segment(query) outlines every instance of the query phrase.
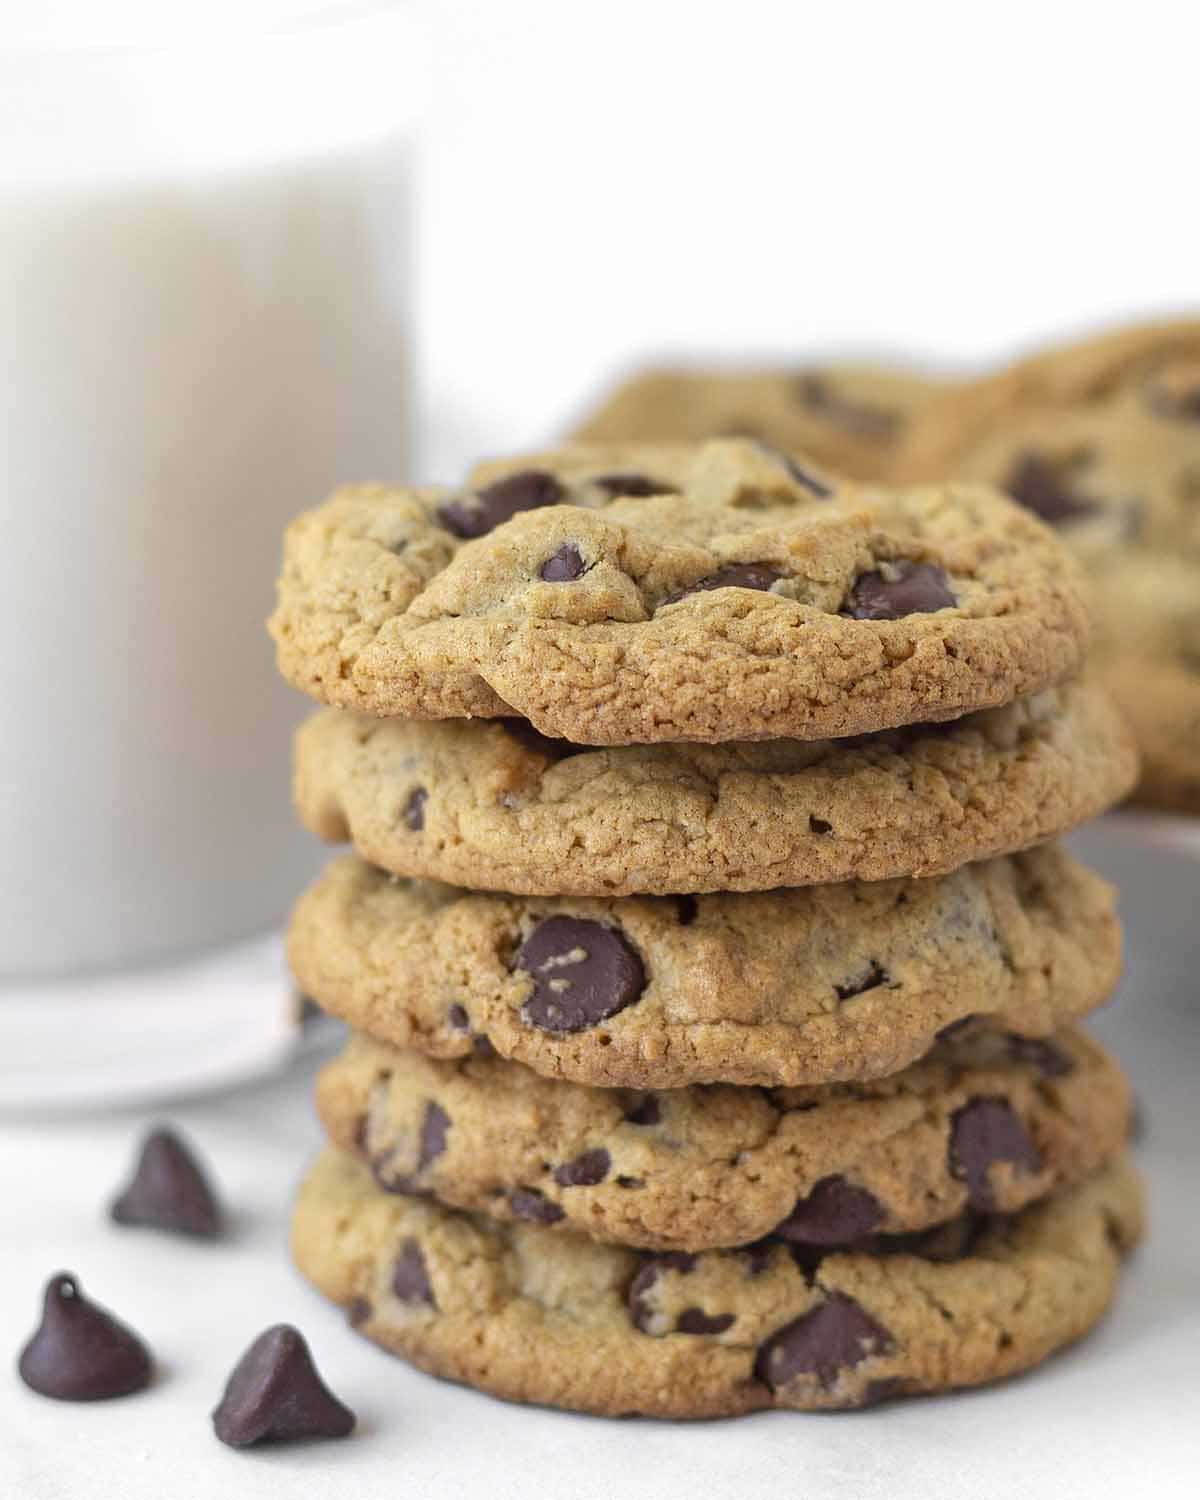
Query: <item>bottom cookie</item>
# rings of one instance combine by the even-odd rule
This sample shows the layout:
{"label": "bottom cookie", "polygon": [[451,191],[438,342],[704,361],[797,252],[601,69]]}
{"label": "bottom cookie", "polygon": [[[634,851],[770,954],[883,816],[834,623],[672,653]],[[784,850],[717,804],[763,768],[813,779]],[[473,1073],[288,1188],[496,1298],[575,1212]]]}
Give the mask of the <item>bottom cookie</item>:
{"label": "bottom cookie", "polygon": [[607,1415],[706,1418],[778,1406],[814,1410],[863,1406],[885,1398],[980,1384],[1025,1370],[1086,1333],[1104,1313],[1114,1293],[1121,1255],[1135,1244],[1142,1231],[1142,1186],[1128,1159],[1120,1158],[1083,1184],[1012,1216],[966,1216],[927,1234],[876,1240],[872,1250],[826,1254],[768,1239],[744,1250],[653,1255],[606,1245],[536,1225],[507,1223],[380,1191],[365,1168],[335,1150],[323,1152],[300,1190],[292,1230],[292,1250],[301,1272],[332,1300],[347,1306],[359,1331],[428,1372],[472,1385],[503,1398]]}

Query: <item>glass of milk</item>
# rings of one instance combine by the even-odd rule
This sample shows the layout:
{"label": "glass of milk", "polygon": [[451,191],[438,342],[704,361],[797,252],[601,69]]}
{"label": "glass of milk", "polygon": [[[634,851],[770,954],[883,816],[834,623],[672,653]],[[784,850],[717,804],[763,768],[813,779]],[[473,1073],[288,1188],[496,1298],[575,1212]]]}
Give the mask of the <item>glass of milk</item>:
{"label": "glass of milk", "polygon": [[0,550],[0,981],[136,965],[225,944],[277,925],[318,856],[294,826],[288,799],[289,736],[304,707],[276,678],[265,630],[284,521],[341,480],[404,475],[408,402],[408,214],[403,146],[417,79],[407,15],[401,7],[208,1],[202,6],[39,0],[24,18],[0,18],[0,318],[5,354],[0,380],[3,540]]}

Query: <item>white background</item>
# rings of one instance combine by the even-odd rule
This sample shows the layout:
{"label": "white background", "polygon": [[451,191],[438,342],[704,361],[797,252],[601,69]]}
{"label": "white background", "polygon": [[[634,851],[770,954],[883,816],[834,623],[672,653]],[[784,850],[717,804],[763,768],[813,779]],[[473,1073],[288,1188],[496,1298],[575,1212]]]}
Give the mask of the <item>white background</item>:
{"label": "white background", "polygon": [[1017,346],[1133,313],[1194,307],[1200,302],[1200,208],[1195,191],[1195,13],[1187,5],[973,4],[619,0],[584,5],[542,0],[445,0],[428,6],[433,42],[419,235],[421,357],[432,424],[426,430],[425,465],[450,477],[465,451],[538,443],[569,420],[612,374],[645,354],[694,351],[793,358],[813,350],[876,349],[957,362],[1001,357]]}

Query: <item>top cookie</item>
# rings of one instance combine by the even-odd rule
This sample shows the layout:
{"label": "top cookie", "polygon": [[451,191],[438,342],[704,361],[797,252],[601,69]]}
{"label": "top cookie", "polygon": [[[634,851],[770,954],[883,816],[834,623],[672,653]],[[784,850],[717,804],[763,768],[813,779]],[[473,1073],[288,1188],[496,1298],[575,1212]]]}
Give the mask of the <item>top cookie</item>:
{"label": "top cookie", "polygon": [[1082,658],[1087,628],[1076,565],[1046,527],[988,488],[960,484],[889,491],[838,483],[752,441],[734,440],[691,446],[580,447],[480,466],[464,492],[349,487],[290,526],[272,631],[284,676],[322,701],[386,716],[430,718],[522,715],[545,734],[594,745],[691,740],[840,737],[951,717],[1018,698],[1066,675]]}
{"label": "top cookie", "polygon": [[862,479],[877,479],[887,472],[894,456],[904,449],[913,425],[947,387],[946,382],[899,367],[837,361],[786,368],[662,368],[645,371],[621,383],[573,433],[574,442],[703,440],[718,437],[752,437],[789,451],[803,452],[843,473]]}

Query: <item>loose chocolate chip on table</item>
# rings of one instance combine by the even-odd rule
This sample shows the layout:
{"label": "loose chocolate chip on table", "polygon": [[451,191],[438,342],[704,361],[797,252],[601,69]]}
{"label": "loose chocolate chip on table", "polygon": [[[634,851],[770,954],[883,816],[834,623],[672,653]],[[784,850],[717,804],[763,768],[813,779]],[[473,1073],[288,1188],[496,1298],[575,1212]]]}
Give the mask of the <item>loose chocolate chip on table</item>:
{"label": "loose chocolate chip on table", "polygon": [[890,982],[890,976],[876,961],[872,961],[865,971],[841,985],[835,985],[835,992],[839,1001],[845,1001]]}
{"label": "loose chocolate chip on table", "polygon": [[1050,1041],[1010,1034],[1007,1038],[1007,1049],[1013,1061],[1033,1065],[1044,1077],[1053,1078],[1069,1075],[1074,1069],[1073,1059],[1060,1048]]}
{"label": "loose chocolate chip on table", "polygon": [[560,916],[547,919],[534,928],[519,949],[515,967],[533,977],[533,992],[520,1009],[523,1022],[551,1032],[573,1032],[586,1029],[617,1014],[639,998],[647,982],[641,958],[621,933],[598,922]]}
{"label": "loose chocolate chip on table", "polygon": [[868,1190],[850,1183],[841,1175],[831,1175],[819,1180],[807,1196],[798,1200],[790,1215],[775,1228],[774,1234],[788,1241],[826,1246],[849,1245],[875,1232],[885,1217],[882,1205]]}
{"label": "loose chocolate chip on table", "polygon": [[178,1135],[167,1127],[157,1127],[145,1137],[132,1180],[111,1205],[110,1216],[118,1224],[154,1227],[200,1237],[215,1237],[221,1230],[221,1214],[212,1188],[196,1158]]}
{"label": "loose chocolate chip on table", "polygon": [[18,1369],[21,1378],[28,1387],[41,1395],[64,1401],[102,1400],[134,1393],[148,1385],[152,1367],[151,1356],[142,1340],[108,1311],[84,1298],[77,1278],[67,1272],[52,1276],[45,1289],[41,1322],[19,1356]]}
{"label": "loose chocolate chip on table", "polygon": [[596,1148],[585,1152],[572,1160],[559,1166],[554,1173],[555,1182],[562,1187],[597,1185],[606,1178],[611,1167],[611,1156],[605,1148]]}
{"label": "loose chocolate chip on table", "polygon": [[991,1097],[975,1097],[952,1114],[949,1158],[952,1174],[966,1183],[968,1200],[973,1208],[987,1211],[994,1207],[994,1198],[989,1182],[989,1168],[1004,1161],[1019,1170],[1037,1172],[1042,1167],[1041,1158],[1023,1123],[1005,1100]]}
{"label": "loose chocolate chip on table", "polygon": [[733,563],[725,566],[684,589],[672,594],[662,601],[663,606],[673,604],[697,593],[729,587],[736,587],[768,592],[776,580],[784,576],[766,563]]}
{"label": "loose chocolate chip on table", "polygon": [[643,474],[629,473],[614,473],[595,477],[590,481],[614,498],[646,498],[675,492],[676,487],[653,479]]}
{"label": "loose chocolate chip on table", "polygon": [[518,1188],[511,1192],[509,1198],[510,1207],[515,1217],[532,1222],[550,1224],[560,1221],[566,1216],[562,1208],[533,1189]]}
{"label": "loose chocolate chip on table", "polygon": [[409,1238],[403,1244],[392,1274],[392,1291],[399,1300],[408,1304],[423,1304],[436,1309],[436,1303],[423,1253],[419,1244],[415,1239]]}
{"label": "loose chocolate chip on table", "polygon": [[477,538],[488,533],[520,512],[558,504],[564,501],[567,492],[552,474],[541,470],[526,470],[508,476],[464,499],[450,502],[439,509],[438,516],[444,526],[455,535],[465,539]]}
{"label": "loose chocolate chip on table", "polygon": [[955,595],[949,590],[947,576],[942,569],[933,565],[902,560],[888,565],[886,570],[871,571],[860,575],[852,586],[842,610],[843,615],[857,620],[872,621],[895,620],[912,614],[933,612],[958,604]]}
{"label": "loose chocolate chip on table", "polygon": [[680,1313],[676,1323],[676,1331],[693,1335],[714,1335],[726,1331],[736,1320],[735,1314],[722,1314],[710,1316],[698,1307],[688,1307]]}
{"label": "loose chocolate chip on table", "polygon": [[539,570],[540,578],[548,582],[565,582],[577,580],[583,573],[585,566],[583,558],[577,547],[569,543],[565,543],[544,562]]}
{"label": "loose chocolate chip on table", "polygon": [[1073,490],[1069,476],[1069,465],[1057,463],[1035,452],[1027,452],[1018,458],[1002,486],[1015,501],[1051,525],[1064,524],[1094,513],[1096,503]]}
{"label": "loose chocolate chip on table", "polygon": [[345,1437],[354,1429],[355,1415],[328,1390],[315,1368],[307,1343],[297,1329],[284,1323],[269,1328],[253,1342],[232,1371],[222,1397],[211,1417],[218,1440],[237,1449],[267,1442],[284,1442],[302,1439]]}
{"label": "loose chocolate chip on table", "polygon": [[833,1293],[826,1301],[778,1330],[759,1349],[755,1364],[755,1375],[773,1390],[780,1390],[800,1375],[815,1375],[823,1387],[832,1386],[841,1370],[852,1368],[870,1357],[888,1353],[892,1347],[891,1335],[854,1300],[842,1293]]}
{"label": "loose chocolate chip on table", "polygon": [[403,819],[407,827],[412,831],[422,831],[425,824],[425,807],[428,797],[427,789],[418,786],[411,793],[404,807],[403,814]]}

